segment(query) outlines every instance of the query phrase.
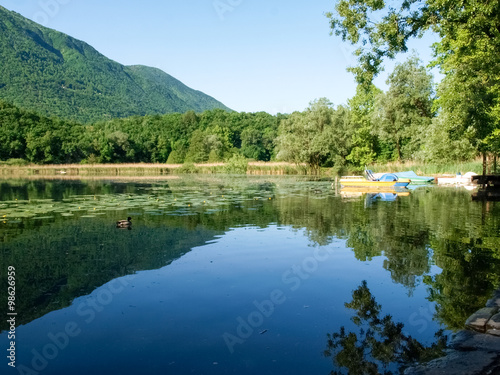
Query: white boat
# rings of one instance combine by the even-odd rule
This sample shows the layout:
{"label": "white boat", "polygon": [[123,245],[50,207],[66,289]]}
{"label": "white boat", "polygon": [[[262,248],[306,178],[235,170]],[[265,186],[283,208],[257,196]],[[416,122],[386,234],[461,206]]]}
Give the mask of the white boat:
{"label": "white boat", "polygon": [[471,185],[473,184],[472,180],[472,176],[478,175],[476,173],[472,172],[468,172],[463,175],[459,174],[458,174],[454,177],[441,177],[437,178],[437,183],[440,185]]}

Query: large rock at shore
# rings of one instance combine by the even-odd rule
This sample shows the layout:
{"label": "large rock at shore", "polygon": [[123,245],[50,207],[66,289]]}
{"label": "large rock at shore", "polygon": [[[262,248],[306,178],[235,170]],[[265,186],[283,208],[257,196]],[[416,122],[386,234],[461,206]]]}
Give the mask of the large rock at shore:
{"label": "large rock at shore", "polygon": [[[492,374],[496,374],[499,369],[500,361],[500,337],[497,337],[466,330],[462,330],[453,335],[446,356],[431,361],[427,363],[406,369],[404,373],[406,375],[480,375],[488,373]],[[486,372],[490,370],[494,372]]]}
{"label": "large rock at shore", "polygon": [[486,332],[486,327],[487,323],[493,315],[495,315],[498,311],[498,307],[486,307],[479,310],[468,318],[465,324],[466,327],[479,332]]}
{"label": "large rock at shore", "polygon": [[475,352],[482,351],[493,352],[496,356],[500,355],[500,338],[495,336],[469,331],[463,330],[454,335],[450,343],[450,348],[460,351],[467,352]]}
{"label": "large rock at shore", "polygon": [[489,334],[500,336],[500,313],[496,313],[498,314],[493,315],[487,323],[486,328],[486,332]]}
{"label": "large rock at shore", "polygon": [[404,373],[406,375],[480,375],[483,369],[493,366],[497,360],[498,354],[489,352],[478,351],[466,352],[453,351],[444,357],[439,358],[429,362],[429,363],[406,369]]}

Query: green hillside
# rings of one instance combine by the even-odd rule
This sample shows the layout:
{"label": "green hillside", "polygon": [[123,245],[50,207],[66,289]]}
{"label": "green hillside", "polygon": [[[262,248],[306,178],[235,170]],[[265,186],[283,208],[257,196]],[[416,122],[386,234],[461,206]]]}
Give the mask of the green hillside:
{"label": "green hillside", "polygon": [[26,109],[33,110],[42,114],[76,120],[87,123],[105,119],[136,115],[159,114],[192,110],[197,112],[217,108],[228,110],[224,105],[208,95],[190,88],[159,69],[142,66],[124,66],[105,57],[89,45],[60,32],[44,27],[0,6],[0,98]]}

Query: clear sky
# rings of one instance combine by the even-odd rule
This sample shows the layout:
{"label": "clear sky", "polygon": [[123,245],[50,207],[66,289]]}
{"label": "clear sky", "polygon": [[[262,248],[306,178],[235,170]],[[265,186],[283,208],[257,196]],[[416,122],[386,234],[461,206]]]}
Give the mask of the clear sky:
{"label": "clear sky", "polygon": [[[356,63],[351,54],[352,48],[337,37],[329,35],[329,22],[323,13],[334,10],[335,0],[313,0],[308,2],[295,0],[144,0],[140,1],[124,0],[0,0],[1,5],[39,23],[87,42],[104,55],[124,65],[142,64],[159,68],[178,79],[190,87],[210,95],[236,111],[255,112],[259,111],[288,113],[307,108],[309,101],[325,96],[335,104],[345,104],[355,93],[356,85],[352,76],[345,68]],[[424,62],[428,63],[431,58],[430,44],[437,40],[431,36],[412,44],[411,48],[416,49]],[[375,81],[378,86],[385,90],[385,80],[394,67],[394,62],[388,62],[385,73]]]}

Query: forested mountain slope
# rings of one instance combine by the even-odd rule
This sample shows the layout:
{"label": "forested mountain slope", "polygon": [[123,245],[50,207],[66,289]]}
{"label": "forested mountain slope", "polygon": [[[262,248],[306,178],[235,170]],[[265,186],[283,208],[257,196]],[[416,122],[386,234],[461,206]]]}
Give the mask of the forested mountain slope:
{"label": "forested mountain slope", "polygon": [[57,31],[44,27],[0,6],[0,98],[21,107],[46,115],[75,120],[86,123],[107,119],[137,115],[160,114],[193,110],[197,112],[217,108],[228,110],[224,105],[208,95],[190,88],[161,70],[144,66],[124,66],[105,57],[88,44]]}

